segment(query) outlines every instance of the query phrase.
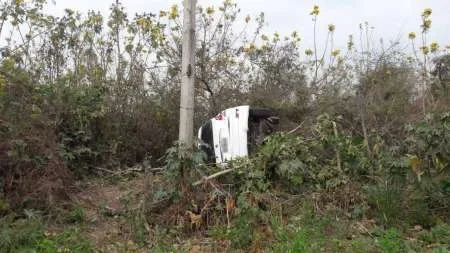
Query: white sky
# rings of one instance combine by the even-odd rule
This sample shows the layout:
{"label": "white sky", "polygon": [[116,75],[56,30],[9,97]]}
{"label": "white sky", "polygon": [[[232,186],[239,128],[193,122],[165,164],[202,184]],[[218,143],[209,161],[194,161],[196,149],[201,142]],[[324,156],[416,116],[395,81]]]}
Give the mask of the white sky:
{"label": "white sky", "polygon": [[[375,27],[373,39],[377,41],[382,37],[386,43],[400,37],[403,43],[408,43],[407,34],[412,31],[420,34],[421,13],[424,8],[432,8],[432,28],[427,36],[429,42],[435,41],[444,46],[450,44],[450,0],[234,0],[242,10],[242,19],[248,14],[255,16],[260,12],[265,12],[268,25],[265,30],[268,33],[278,32],[282,35],[287,35],[295,30],[299,31],[304,47],[310,47],[312,43],[312,20],[309,14],[314,4],[318,4],[320,8],[319,25],[319,38],[324,39],[327,32],[327,26],[330,22],[336,25],[335,38],[336,47],[344,48],[349,34],[354,34],[355,40],[359,39],[359,24],[368,21],[369,25]],[[65,8],[70,8],[84,13],[88,10],[97,10],[107,15],[113,0],[56,0],[56,4],[50,4],[47,9],[51,13],[57,15],[61,14]],[[137,12],[150,12],[157,13],[161,10],[168,9],[171,5],[176,3],[182,6],[182,0],[123,0],[123,4],[131,16]],[[204,6],[217,6],[223,1],[217,0],[198,0],[198,4]]]}

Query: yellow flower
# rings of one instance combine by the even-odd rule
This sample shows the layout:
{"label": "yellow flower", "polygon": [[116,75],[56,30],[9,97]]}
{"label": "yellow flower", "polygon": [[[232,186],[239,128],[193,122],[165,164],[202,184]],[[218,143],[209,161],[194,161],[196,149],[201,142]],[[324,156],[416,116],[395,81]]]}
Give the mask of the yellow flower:
{"label": "yellow flower", "polygon": [[319,15],[320,11],[320,9],[318,5],[314,5],[313,8],[313,9],[310,14],[311,15],[315,15],[315,16]]}
{"label": "yellow flower", "polygon": [[339,55],[340,54],[340,50],[338,49],[334,49],[333,51],[332,49],[331,55],[335,57]]}
{"label": "yellow flower", "polygon": [[424,10],[422,14],[423,17],[429,17],[432,13],[432,9],[431,8],[428,8],[424,9]]}
{"label": "yellow flower", "polygon": [[427,32],[430,29],[432,21],[429,19],[424,19],[423,22],[423,24],[421,25],[423,32]]}
{"label": "yellow flower", "polygon": [[233,0],[225,0],[223,4],[225,5],[223,6],[231,6],[233,2],[231,1]]}
{"label": "yellow flower", "polygon": [[250,45],[244,48],[244,52],[247,53],[253,53],[251,52],[255,51],[256,47],[252,42]]}
{"label": "yellow flower", "polygon": [[328,31],[330,32],[334,32],[335,28],[335,25],[333,24],[329,24],[328,27]]}
{"label": "yellow flower", "polygon": [[411,40],[416,38],[416,36],[415,32],[411,32],[408,34],[408,38],[411,39]]}
{"label": "yellow flower", "polygon": [[431,42],[430,48],[432,53],[433,53],[437,52],[439,48],[439,44],[437,42],[433,42],[432,44]]}
{"label": "yellow flower", "polygon": [[429,48],[426,46],[422,46],[420,49],[424,55],[427,55],[429,52]]}
{"label": "yellow flower", "polygon": [[148,21],[146,18],[139,18],[136,22],[136,24],[142,28],[143,29],[148,29],[150,25],[149,19]]}
{"label": "yellow flower", "polygon": [[207,6],[206,13],[211,15],[212,14],[213,14],[215,10],[214,11],[214,7],[208,7]]}
{"label": "yellow flower", "polygon": [[313,51],[310,49],[306,49],[305,52],[306,55],[309,56],[313,55]]}
{"label": "yellow flower", "polygon": [[169,15],[170,20],[171,19],[174,19],[178,17],[179,16],[178,5],[174,4],[175,5],[172,5]]}

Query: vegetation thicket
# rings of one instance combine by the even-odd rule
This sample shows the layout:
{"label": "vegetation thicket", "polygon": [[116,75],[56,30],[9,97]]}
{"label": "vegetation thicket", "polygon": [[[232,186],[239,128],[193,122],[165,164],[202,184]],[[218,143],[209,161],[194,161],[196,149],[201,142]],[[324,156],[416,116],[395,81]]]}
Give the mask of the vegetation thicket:
{"label": "vegetation thicket", "polygon": [[[336,47],[333,38],[339,27],[329,23],[324,40],[319,37],[320,7],[315,5],[310,13],[315,34],[301,35],[295,31],[288,35],[264,33],[266,21],[263,12],[255,17],[242,15],[236,3],[226,0],[219,6],[197,7],[197,39],[195,77],[195,126],[226,108],[244,104],[272,108],[281,118],[280,131],[266,138],[265,143],[252,156],[233,161],[227,166],[228,172],[208,178],[222,169],[205,163],[201,151],[180,159],[175,142],[178,136],[182,23],[179,6],[175,5],[158,13],[137,13],[131,16],[120,1],[112,3],[108,17],[92,10],[84,14],[67,8],[61,17],[51,16],[43,10],[47,0],[9,0],[0,2],[0,252],[7,252],[179,252],[449,252],[450,238],[450,47],[427,41],[427,35],[432,25],[432,10],[427,8],[421,13],[422,26],[407,35],[408,49],[400,42],[375,42],[369,23],[360,23],[358,36],[350,35],[345,49]],[[313,46],[305,49],[300,36],[313,36]],[[286,133],[301,123],[301,127],[294,133]]]}

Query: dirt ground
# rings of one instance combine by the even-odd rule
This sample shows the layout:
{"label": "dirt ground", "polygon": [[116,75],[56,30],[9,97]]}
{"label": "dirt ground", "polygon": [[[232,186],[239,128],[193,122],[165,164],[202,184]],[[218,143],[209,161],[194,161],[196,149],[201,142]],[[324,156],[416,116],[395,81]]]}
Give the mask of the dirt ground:
{"label": "dirt ground", "polygon": [[75,201],[85,212],[85,218],[88,224],[85,229],[85,233],[94,244],[101,248],[113,245],[122,246],[126,244],[133,246],[130,236],[123,227],[123,221],[120,217],[123,213],[130,209],[138,207],[139,196],[142,195],[145,183],[143,179],[138,177],[125,181],[121,181],[116,183],[100,180],[88,183],[79,187],[80,191],[75,194]]}

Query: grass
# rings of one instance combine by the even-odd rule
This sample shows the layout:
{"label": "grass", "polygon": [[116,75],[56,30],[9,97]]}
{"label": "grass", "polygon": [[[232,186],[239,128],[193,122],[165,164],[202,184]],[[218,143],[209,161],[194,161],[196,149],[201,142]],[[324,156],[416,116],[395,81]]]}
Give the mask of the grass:
{"label": "grass", "polygon": [[54,232],[50,232],[46,230],[46,226],[43,222],[40,216],[28,217],[21,217],[14,214],[10,214],[0,219],[0,252],[10,253],[17,252],[41,252],[45,253],[62,252],[86,253],[93,252],[92,243],[85,237],[79,227],[75,226],[71,226],[58,233]]}
{"label": "grass", "polygon": [[65,218],[66,222],[71,223],[82,223],[86,221],[86,217],[85,210],[81,207],[77,205],[75,205],[70,211]]}
{"label": "grass", "polygon": [[393,228],[384,231],[380,237],[377,241],[378,246],[381,251],[381,252],[388,253],[394,253],[405,252],[405,243],[402,238],[400,232]]}

